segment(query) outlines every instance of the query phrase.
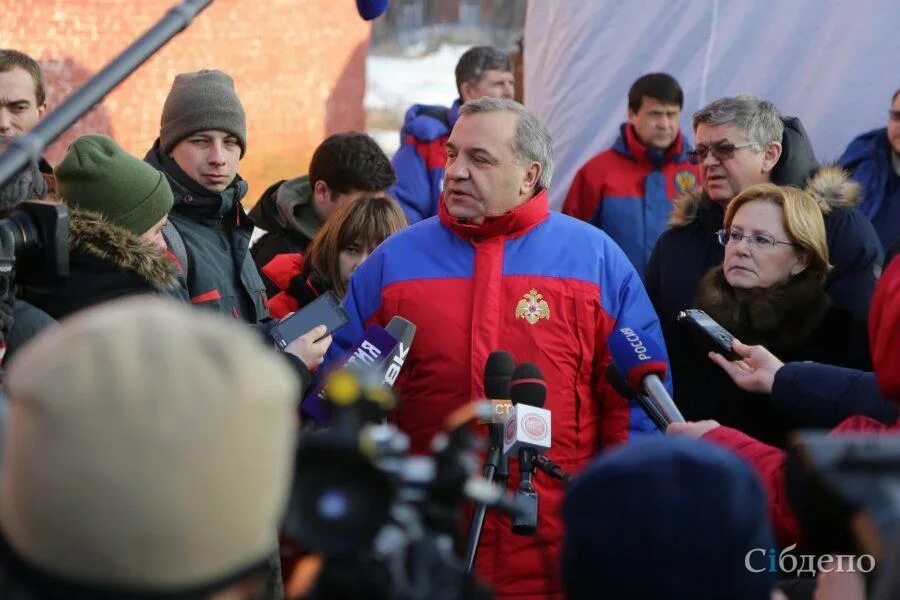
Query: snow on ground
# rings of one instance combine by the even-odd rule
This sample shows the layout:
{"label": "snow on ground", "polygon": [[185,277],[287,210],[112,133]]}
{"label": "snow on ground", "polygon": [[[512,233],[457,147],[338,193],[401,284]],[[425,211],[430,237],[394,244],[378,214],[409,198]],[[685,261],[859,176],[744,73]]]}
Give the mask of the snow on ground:
{"label": "snow on ground", "polygon": [[364,107],[368,114],[377,113],[377,118],[371,119],[369,132],[390,157],[399,145],[399,128],[403,121],[403,115],[410,105],[417,103],[448,106],[457,96],[455,81],[455,67],[460,57],[470,46],[442,45],[433,53],[419,57],[369,56],[366,63],[367,79]]}

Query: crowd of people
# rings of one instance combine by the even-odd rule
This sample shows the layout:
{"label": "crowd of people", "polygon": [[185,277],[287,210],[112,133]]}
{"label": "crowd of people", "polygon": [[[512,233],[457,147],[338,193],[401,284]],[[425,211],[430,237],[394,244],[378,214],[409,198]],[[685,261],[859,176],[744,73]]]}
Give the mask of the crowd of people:
{"label": "crowd of people", "polygon": [[[391,416],[416,453],[428,453],[453,411],[485,396],[484,364],[496,349],[537,366],[546,384],[553,443],[546,456],[576,478],[571,486],[537,474],[538,526],[534,536],[512,535],[507,517],[488,511],[474,569],[498,598],[863,598],[878,583],[855,572],[823,571],[808,579],[751,566],[747,554],[804,545],[810,532],[789,497],[785,463],[792,432],[801,429],[876,432],[896,430],[900,392],[900,261],[890,261],[900,248],[900,89],[892,97],[886,127],[853,139],[837,165],[819,166],[800,118],[783,115],[771,102],[749,95],[718,98],[693,114],[693,146],[679,126],[685,97],[677,79],[666,73],[647,73],[632,84],[618,139],[579,168],[558,213],[547,198],[554,171],[551,135],[540,119],[514,99],[513,63],[502,50],[479,46],[465,52],[455,70],[458,98],[448,107],[415,104],[407,113],[393,161],[364,132],[339,133],[320,142],[305,173],[270,185],[247,214],[248,185],[237,172],[248,145],[245,112],[230,75],[208,69],[176,76],[162,110],[159,135],[141,161],[104,134],[79,136],[57,166],[35,162],[0,188],[0,216],[10,216],[24,201],[60,204],[69,212],[69,277],[5,285],[0,302],[5,365],[0,483],[0,596],[11,598],[275,598],[303,596],[281,582],[308,578],[278,556],[278,532],[292,482],[298,407],[316,376],[341,359],[372,324],[386,326],[397,315],[416,325],[415,339],[394,386],[401,403]],[[664,350],[665,384],[687,420],[660,432],[636,401],[625,398],[607,378],[609,334],[627,328]],[[47,110],[41,67],[20,50],[0,50],[0,149],[35,126]],[[330,290],[340,297],[350,320],[332,334],[319,326],[276,352],[270,329]],[[736,337],[730,358],[705,346],[678,318],[685,309],[701,309]],[[510,490],[519,483],[518,469],[510,467]],[[266,232],[251,245],[254,226]],[[897,567],[884,560],[879,576]]]}

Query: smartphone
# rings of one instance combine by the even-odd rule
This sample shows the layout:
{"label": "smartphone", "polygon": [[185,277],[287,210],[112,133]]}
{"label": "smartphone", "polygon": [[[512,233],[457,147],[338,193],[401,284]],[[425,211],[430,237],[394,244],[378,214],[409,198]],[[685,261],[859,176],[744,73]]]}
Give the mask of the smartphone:
{"label": "smartphone", "polygon": [[325,325],[327,329],[326,334],[321,337],[327,336],[349,321],[349,316],[335,293],[329,290],[317,298],[312,302],[278,323],[271,331],[271,335],[276,344],[282,350],[293,341],[312,330],[316,326]]}
{"label": "smartphone", "polygon": [[692,331],[697,341],[709,350],[717,352],[730,360],[739,360],[743,358],[732,349],[732,344],[734,336],[703,311],[698,309],[688,309],[680,312],[677,318],[678,322]]}

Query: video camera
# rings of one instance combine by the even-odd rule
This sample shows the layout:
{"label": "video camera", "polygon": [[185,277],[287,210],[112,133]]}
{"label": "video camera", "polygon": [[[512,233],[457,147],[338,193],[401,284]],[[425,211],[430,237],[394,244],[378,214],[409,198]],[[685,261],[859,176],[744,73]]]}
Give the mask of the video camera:
{"label": "video camera", "polygon": [[308,598],[491,598],[491,594],[464,567],[455,550],[461,530],[464,504],[469,500],[481,501],[508,514],[518,514],[519,508],[506,491],[478,477],[477,444],[467,424],[491,409],[488,403],[466,405],[449,416],[446,432],[434,437],[431,456],[409,455],[409,437],[383,420],[397,400],[380,379],[340,369],[331,374],[324,389],[332,409],[328,428],[302,431],[296,454],[295,481],[282,535],[307,552],[316,554],[323,563]]}
{"label": "video camera", "polygon": [[[63,205],[38,202],[21,202],[6,218],[0,219],[0,250],[10,259],[14,261],[16,270],[15,279],[17,284],[41,284],[69,275],[69,219],[67,210]],[[0,276],[8,274],[0,272]]]}

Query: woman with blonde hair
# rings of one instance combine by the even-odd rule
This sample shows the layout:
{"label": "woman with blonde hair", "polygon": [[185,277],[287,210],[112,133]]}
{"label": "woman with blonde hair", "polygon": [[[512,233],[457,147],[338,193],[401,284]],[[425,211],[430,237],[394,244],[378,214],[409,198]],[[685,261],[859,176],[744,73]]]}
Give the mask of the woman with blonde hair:
{"label": "woman with blonde hair", "polygon": [[263,268],[263,274],[282,290],[269,300],[269,311],[274,318],[281,318],[301,308],[326,291],[333,290],[341,299],[346,293],[351,275],[362,261],[386,238],[407,226],[407,221],[402,210],[395,200],[387,196],[366,196],[343,203],[319,231],[307,249],[305,256],[298,254],[284,254],[277,256]]}
{"label": "woman with blonde hair", "polygon": [[[870,369],[866,324],[858,321],[848,312],[833,307],[823,287],[830,268],[822,208],[816,198],[801,189],[760,183],[747,189],[732,200],[726,211],[723,229],[716,233],[725,250],[724,264],[710,270],[701,282],[694,307],[704,311],[743,343],[764,345],[783,361],[808,360],[866,370]],[[711,419],[730,425],[771,444],[783,445],[785,434],[797,424],[767,397],[742,391],[709,358],[700,344],[693,344],[690,359],[673,361],[676,400],[688,420]]]}

